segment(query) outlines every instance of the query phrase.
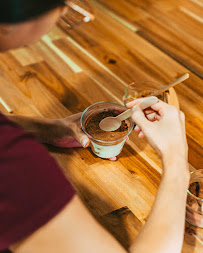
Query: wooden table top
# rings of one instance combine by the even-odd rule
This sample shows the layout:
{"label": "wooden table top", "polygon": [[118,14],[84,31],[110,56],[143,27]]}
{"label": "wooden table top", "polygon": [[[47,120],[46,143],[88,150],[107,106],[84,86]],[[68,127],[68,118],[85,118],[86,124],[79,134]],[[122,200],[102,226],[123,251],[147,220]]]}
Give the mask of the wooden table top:
{"label": "wooden table top", "polygon": [[[0,88],[0,98],[3,99],[0,110],[6,113],[5,104],[16,114],[52,118],[58,118],[82,111],[88,106],[99,101],[115,101],[121,103],[125,88],[133,81],[152,81],[165,85],[186,73],[190,73],[190,78],[175,88],[179,101],[180,109],[186,114],[186,128],[189,147],[189,161],[191,170],[201,169],[203,161],[202,156],[203,132],[202,115],[203,37],[203,22],[203,0],[133,0],[129,1],[121,0],[92,0],[95,10],[96,19],[92,22],[78,27],[73,30],[65,31],[57,27],[35,44],[25,48],[15,50],[0,54],[0,71],[2,72]],[[90,149],[77,148],[73,149],[63,149],[48,147],[50,152],[58,161],[67,177],[72,183],[91,212],[126,248],[130,245],[149,215],[161,179],[161,163],[157,155],[145,140],[138,139],[136,133],[132,133],[117,161],[110,161],[101,159],[92,154]],[[183,248],[183,253],[196,252],[203,252],[203,230],[193,227],[187,223]]]}

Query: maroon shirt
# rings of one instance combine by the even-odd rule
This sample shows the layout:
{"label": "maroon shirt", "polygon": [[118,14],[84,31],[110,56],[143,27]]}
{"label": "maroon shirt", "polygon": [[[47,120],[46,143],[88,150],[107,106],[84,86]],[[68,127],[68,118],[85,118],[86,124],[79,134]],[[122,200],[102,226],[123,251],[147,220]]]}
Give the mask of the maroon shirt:
{"label": "maroon shirt", "polygon": [[53,217],[70,201],[74,194],[74,190],[63,174],[56,162],[48,153],[44,146],[40,145],[31,134],[26,133],[13,123],[0,114],[0,252],[4,252],[3,250],[8,248],[11,245],[29,235],[49,221]]}

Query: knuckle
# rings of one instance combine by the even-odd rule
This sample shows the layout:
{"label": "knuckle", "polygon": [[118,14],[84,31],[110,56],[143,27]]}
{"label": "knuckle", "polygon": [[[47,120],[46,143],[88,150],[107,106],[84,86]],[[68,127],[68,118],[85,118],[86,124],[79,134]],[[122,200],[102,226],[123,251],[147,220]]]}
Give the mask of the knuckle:
{"label": "knuckle", "polygon": [[134,119],[139,115],[138,112],[133,112],[132,116],[130,116]]}
{"label": "knuckle", "polygon": [[139,120],[139,119],[142,114],[141,112],[137,111],[132,114],[132,119],[135,121]]}

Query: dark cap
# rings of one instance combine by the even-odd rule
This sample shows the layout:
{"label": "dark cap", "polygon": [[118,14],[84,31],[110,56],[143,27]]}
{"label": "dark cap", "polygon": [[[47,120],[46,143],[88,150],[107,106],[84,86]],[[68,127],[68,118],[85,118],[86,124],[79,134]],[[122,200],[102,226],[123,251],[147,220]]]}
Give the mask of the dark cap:
{"label": "dark cap", "polygon": [[48,11],[64,4],[65,0],[0,0],[0,23],[16,23],[25,21],[33,18],[39,16]]}

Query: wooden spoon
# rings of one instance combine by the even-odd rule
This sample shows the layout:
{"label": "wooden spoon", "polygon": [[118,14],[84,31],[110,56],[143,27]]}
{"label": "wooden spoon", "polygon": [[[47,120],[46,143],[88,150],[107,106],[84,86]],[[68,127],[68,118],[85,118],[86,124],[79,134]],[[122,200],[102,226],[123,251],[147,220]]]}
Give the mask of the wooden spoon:
{"label": "wooden spoon", "polygon": [[99,125],[102,130],[108,132],[117,130],[121,125],[121,122],[126,119],[132,116],[132,114],[135,109],[135,107],[139,106],[142,110],[143,110],[149,107],[158,102],[158,98],[153,96],[151,97],[147,97],[147,98],[143,100],[131,109],[129,109],[115,117],[107,117],[102,120]]}
{"label": "wooden spoon", "polygon": [[171,88],[180,83],[189,78],[189,74],[187,73],[185,74],[171,83],[165,86],[159,90],[149,95],[152,96],[156,96],[166,91],[170,88]]}
{"label": "wooden spoon", "polygon": [[[129,109],[115,117],[107,117],[101,121],[99,125],[102,130],[107,132],[116,130],[121,126],[121,122],[126,119],[132,116],[134,106],[132,109]],[[142,101],[138,104],[135,106],[140,106],[142,110],[147,109],[145,108],[149,107],[157,102],[158,100],[155,96],[156,96],[162,93],[180,83],[189,78],[189,74],[187,73],[185,74],[171,83],[165,86],[159,90],[149,95],[151,96],[147,98]]]}

